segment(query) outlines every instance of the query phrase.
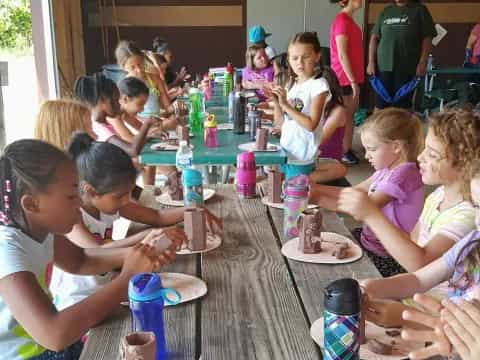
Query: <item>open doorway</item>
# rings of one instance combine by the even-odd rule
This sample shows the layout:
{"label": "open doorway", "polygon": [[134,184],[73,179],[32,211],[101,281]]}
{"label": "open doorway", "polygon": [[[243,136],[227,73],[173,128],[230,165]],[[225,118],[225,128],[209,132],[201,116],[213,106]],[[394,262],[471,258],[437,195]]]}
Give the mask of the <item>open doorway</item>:
{"label": "open doorway", "polygon": [[21,138],[31,137],[33,133],[33,125],[38,106],[37,78],[36,74],[32,35],[32,16],[29,0],[1,0],[0,5],[0,62],[2,62],[2,85],[3,115],[5,135],[4,139],[8,143]]}

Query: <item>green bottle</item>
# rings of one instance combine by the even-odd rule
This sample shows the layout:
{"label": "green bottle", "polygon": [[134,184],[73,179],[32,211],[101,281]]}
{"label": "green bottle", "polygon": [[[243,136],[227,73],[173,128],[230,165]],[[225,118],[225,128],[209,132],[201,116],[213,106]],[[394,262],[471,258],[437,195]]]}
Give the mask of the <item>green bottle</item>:
{"label": "green bottle", "polygon": [[189,115],[189,122],[190,130],[193,134],[197,135],[201,135],[203,132],[203,118],[204,114],[203,103],[203,95],[201,91],[197,87],[192,87],[189,91],[190,108]]}
{"label": "green bottle", "polygon": [[224,97],[228,97],[231,92],[232,92],[233,88],[233,79],[234,71],[233,65],[229,62],[227,65],[226,70],[224,75],[223,94]]}

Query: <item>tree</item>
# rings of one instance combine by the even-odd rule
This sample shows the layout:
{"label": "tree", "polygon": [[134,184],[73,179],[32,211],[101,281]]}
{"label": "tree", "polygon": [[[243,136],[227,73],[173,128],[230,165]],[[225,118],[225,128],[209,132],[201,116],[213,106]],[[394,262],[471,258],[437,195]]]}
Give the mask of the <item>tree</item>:
{"label": "tree", "polygon": [[22,49],[31,47],[32,43],[32,23],[30,6],[28,0],[0,0],[0,48],[13,49]]}

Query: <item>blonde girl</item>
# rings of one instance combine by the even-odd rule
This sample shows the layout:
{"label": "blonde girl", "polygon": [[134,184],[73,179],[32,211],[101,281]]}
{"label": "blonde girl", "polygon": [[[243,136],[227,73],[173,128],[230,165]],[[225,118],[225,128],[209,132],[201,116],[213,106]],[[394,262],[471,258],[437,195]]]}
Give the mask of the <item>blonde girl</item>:
{"label": "blonde girl", "polygon": [[475,228],[475,212],[470,200],[470,172],[473,161],[478,157],[480,138],[480,119],[469,110],[455,109],[433,115],[429,120],[429,127],[425,142],[425,147],[418,159],[423,182],[428,185],[438,185],[437,189],[427,198],[420,218],[411,232],[403,230],[395,226],[386,218],[381,209],[366,193],[356,189],[347,189],[342,192],[338,201],[338,209],[350,214],[367,225],[390,255],[409,272],[415,271],[439,258],[457,242]]}
{"label": "blonde girl", "polygon": [[88,133],[93,138],[97,138],[92,129],[90,109],[85,105],[77,101],[64,99],[58,100],[48,100],[41,105],[36,121],[34,133],[35,138],[45,141],[53,145],[62,150],[66,149],[69,141],[73,133],[77,131]]}
{"label": "blonde girl", "polygon": [[[423,185],[416,159],[423,145],[423,136],[420,120],[415,116],[404,110],[392,108],[377,112],[369,118],[361,128],[361,140],[366,152],[365,158],[371,163],[375,170],[373,175],[351,189],[365,196],[375,208],[379,209],[390,225],[403,231],[411,232],[417,222],[421,212],[423,201]],[[390,253],[377,238],[376,233],[365,224],[363,228],[355,232],[357,238],[383,276],[388,276],[404,271]],[[334,211],[343,210],[336,205],[341,197],[342,188],[313,184],[310,201],[323,207]]]}

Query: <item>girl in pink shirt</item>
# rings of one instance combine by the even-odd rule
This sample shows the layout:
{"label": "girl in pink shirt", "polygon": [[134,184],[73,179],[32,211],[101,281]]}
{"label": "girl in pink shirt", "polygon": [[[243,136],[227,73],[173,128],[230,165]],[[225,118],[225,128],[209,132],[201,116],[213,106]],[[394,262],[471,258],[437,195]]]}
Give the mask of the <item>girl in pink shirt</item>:
{"label": "girl in pink shirt", "polygon": [[480,23],[475,25],[471,32],[467,41],[466,47],[465,64],[478,64],[480,59]]}
{"label": "girl in pink shirt", "polygon": [[355,12],[362,7],[362,0],[330,0],[330,2],[339,4],[341,8],[330,27],[330,43],[331,67],[338,77],[344,98],[344,102],[349,113],[345,128],[345,135],[343,139],[343,150],[345,151],[344,162],[351,164],[358,163],[358,160],[351,150],[352,146],[353,132],[353,115],[358,105],[360,90],[360,86],[364,81],[364,59],[362,33],[361,29],[355,22],[352,17]]}

